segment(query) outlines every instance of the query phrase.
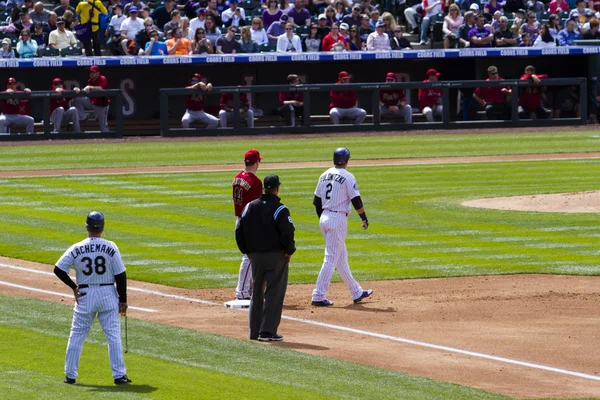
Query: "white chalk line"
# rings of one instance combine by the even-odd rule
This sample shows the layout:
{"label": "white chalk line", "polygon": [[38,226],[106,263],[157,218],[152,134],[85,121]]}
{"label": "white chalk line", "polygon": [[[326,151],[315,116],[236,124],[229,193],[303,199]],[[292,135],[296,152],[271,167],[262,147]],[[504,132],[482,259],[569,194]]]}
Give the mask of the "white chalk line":
{"label": "white chalk line", "polygon": [[[313,325],[326,328],[368,336],[380,339],[387,340],[438,350],[504,363],[566,375],[596,381],[600,381],[600,376],[593,375],[534,363],[495,356],[483,353],[475,352],[452,347],[413,340],[349,327],[282,315],[282,319]],[[219,303],[169,294],[157,291],[131,287],[127,289],[154,295],[209,305],[221,306]],[[52,273],[0,263],[0,267],[4,267],[34,273],[53,275]],[[37,291],[48,293],[56,293],[37,289]],[[9,286],[21,287],[19,285],[9,284]],[[243,309],[233,309],[235,310],[248,311]]]}

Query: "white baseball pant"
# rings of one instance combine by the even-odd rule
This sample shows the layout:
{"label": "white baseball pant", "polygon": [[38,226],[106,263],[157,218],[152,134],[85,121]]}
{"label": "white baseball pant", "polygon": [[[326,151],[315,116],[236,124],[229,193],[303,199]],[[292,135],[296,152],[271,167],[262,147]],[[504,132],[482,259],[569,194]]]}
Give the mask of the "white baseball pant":
{"label": "white baseball pant", "polygon": [[441,118],[443,109],[443,105],[437,105],[432,109],[431,107],[427,107],[423,108],[422,112],[425,116],[428,122],[435,122],[435,117]]}
{"label": "white baseball pant", "polygon": [[325,254],[323,264],[317,280],[316,287],[313,291],[312,296],[312,301],[323,301],[328,291],[333,274],[336,268],[349,289],[353,300],[360,297],[363,290],[359,283],[353,277],[348,262],[348,256],[345,241],[347,230],[348,218],[346,214],[341,212],[336,213],[326,210],[324,210],[320,218],[320,228],[326,242]]}
{"label": "white baseball pant", "polygon": [[244,254],[241,262],[238,277],[238,283],[236,289],[236,298],[241,299],[247,298],[251,297],[252,268],[252,263],[248,256]]}
{"label": "white baseball pant", "polygon": [[[233,112],[227,111],[222,109],[219,113],[220,124],[221,128],[227,127],[227,123],[228,119],[233,118]],[[249,109],[244,112],[240,112],[240,116],[247,119],[247,128],[254,128],[254,114],[253,110]]]}
{"label": "white baseball pant", "polygon": [[16,114],[2,114],[0,117],[0,134],[8,134],[8,129],[10,125],[14,125],[25,126],[26,128],[25,132],[29,134],[34,132],[34,118],[30,116],[26,115]]}
{"label": "white baseball pant", "polygon": [[73,132],[81,132],[79,121],[79,115],[78,110],[74,107],[70,107],[67,111],[62,107],[58,107],[51,113],[50,120],[53,126],[53,132],[57,133],[61,131],[62,122],[65,117],[67,122],[73,122]]}
{"label": "white baseball pant", "polygon": [[417,28],[417,24],[415,18],[416,13],[417,15],[417,10],[420,5],[421,7],[421,3],[414,5],[405,9],[404,12],[407,22],[409,22],[410,26],[413,30]]}
{"label": "white baseball pant", "polygon": [[398,111],[396,112],[391,111],[389,108],[380,107],[380,118],[388,116],[399,116],[403,118],[406,124],[412,124],[412,107],[407,104],[403,106],[398,105]]}
{"label": "white baseball pant", "polygon": [[190,124],[195,121],[199,121],[207,125],[207,129],[213,129],[217,127],[219,122],[217,118],[212,115],[208,114],[203,111],[193,111],[187,110],[181,120],[183,128],[190,128]]}
{"label": "white baseball pant", "polygon": [[115,285],[107,286],[89,285],[91,286],[80,291],[86,295],[81,296],[75,306],[71,330],[67,347],[65,363],[65,376],[74,379],[78,376],[78,370],[81,353],[85,339],[94,321],[96,315],[108,342],[109,357],[113,378],[118,378],[126,374],[126,369],[122,349],[118,297]]}
{"label": "white baseball pant", "polygon": [[339,108],[335,107],[330,110],[330,115],[332,123],[337,125],[340,124],[340,118],[349,118],[354,119],[354,125],[359,125],[365,120],[366,116],[366,111],[362,109],[357,107],[347,108]]}
{"label": "white baseball pant", "polygon": [[101,132],[109,132],[107,119],[109,106],[97,106],[93,105],[88,97],[78,97],[74,99],[73,103],[76,108],[78,112],[79,120],[81,121],[86,119],[85,110],[93,110],[98,120]]}

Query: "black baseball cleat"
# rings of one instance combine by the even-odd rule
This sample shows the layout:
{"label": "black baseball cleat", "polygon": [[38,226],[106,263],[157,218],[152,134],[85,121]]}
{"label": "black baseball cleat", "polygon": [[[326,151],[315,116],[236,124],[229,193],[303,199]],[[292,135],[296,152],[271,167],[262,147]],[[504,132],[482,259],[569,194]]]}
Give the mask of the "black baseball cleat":
{"label": "black baseball cleat", "polygon": [[361,295],[357,298],[353,300],[355,302],[353,303],[358,303],[362,301],[365,298],[369,297],[373,292],[373,290],[369,289],[367,290],[363,290]]}
{"label": "black baseball cleat", "polygon": [[131,383],[132,381],[125,375],[119,378],[115,378],[114,380],[114,384],[118,385],[123,384]]}
{"label": "black baseball cleat", "polygon": [[67,384],[76,384],[76,380],[75,378],[71,378],[65,377],[65,380],[63,382]]}
{"label": "black baseball cleat", "polygon": [[334,304],[333,301],[331,301],[327,299],[323,299],[322,301],[312,301],[311,303],[313,306],[324,307],[332,306]]}
{"label": "black baseball cleat", "polygon": [[259,335],[258,340],[262,342],[279,341],[283,340],[283,336],[278,334],[263,333]]}

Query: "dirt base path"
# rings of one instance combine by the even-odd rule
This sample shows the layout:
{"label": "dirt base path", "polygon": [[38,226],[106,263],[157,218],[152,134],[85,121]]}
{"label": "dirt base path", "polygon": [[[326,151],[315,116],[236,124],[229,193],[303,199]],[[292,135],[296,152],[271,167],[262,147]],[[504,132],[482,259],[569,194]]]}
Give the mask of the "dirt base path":
{"label": "dirt base path", "polygon": [[[547,397],[600,397],[600,355],[598,321],[600,296],[595,289],[600,285],[600,277],[586,277],[539,275],[517,275],[465,278],[364,282],[362,286],[374,289],[374,296],[357,305],[353,304],[344,284],[334,284],[329,297],[336,302],[332,308],[318,308],[310,305],[312,285],[291,285],[288,290],[280,332],[285,336],[284,341],[273,345],[317,355],[342,359],[415,375],[438,379],[520,398]],[[130,309],[130,317],[247,340],[247,311],[223,308],[223,302],[232,299],[233,289],[187,290],[140,282],[129,281],[129,305],[158,311],[152,312]],[[72,303],[72,299],[10,286],[5,283],[67,294],[71,291],[52,274],[52,266],[4,258],[0,258],[0,292],[63,303]],[[129,332],[130,350],[135,353],[135,332]],[[518,365],[514,362],[527,362],[533,365]],[[569,371],[582,374],[578,376],[569,375]]]}

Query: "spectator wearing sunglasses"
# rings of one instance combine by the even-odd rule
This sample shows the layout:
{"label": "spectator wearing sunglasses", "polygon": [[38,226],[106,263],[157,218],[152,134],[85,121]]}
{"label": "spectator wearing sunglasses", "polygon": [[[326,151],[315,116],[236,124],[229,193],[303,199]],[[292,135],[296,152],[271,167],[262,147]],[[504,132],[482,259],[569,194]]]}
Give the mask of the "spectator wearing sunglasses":
{"label": "spectator wearing sunglasses", "polygon": [[279,36],[277,43],[277,52],[302,52],[302,45],[299,36],[294,34],[293,30],[294,30],[293,24],[291,22],[286,25],[285,34]]}
{"label": "spectator wearing sunglasses", "polygon": [[268,43],[268,37],[266,32],[263,26],[262,20],[258,17],[254,17],[252,21],[251,32],[251,36],[253,41],[260,45]]}
{"label": "spectator wearing sunglasses", "polygon": [[30,30],[23,29],[20,34],[20,39],[17,44],[16,48],[20,58],[31,58],[35,56],[37,52],[38,46],[37,42],[31,39]]}
{"label": "spectator wearing sunglasses", "polygon": [[193,54],[214,54],[214,48],[212,42],[206,37],[204,28],[197,28],[192,43],[192,50]]}
{"label": "spectator wearing sunglasses", "polygon": [[225,36],[221,36],[216,42],[216,54],[235,54],[239,52],[239,43],[235,40],[235,36],[237,32],[237,27],[233,26],[230,26],[227,31],[227,33]]}
{"label": "spectator wearing sunglasses", "polygon": [[147,42],[145,46],[145,55],[160,56],[167,55],[168,51],[167,47],[165,43],[159,41],[159,36],[158,31],[152,30],[150,33],[150,41]]}

